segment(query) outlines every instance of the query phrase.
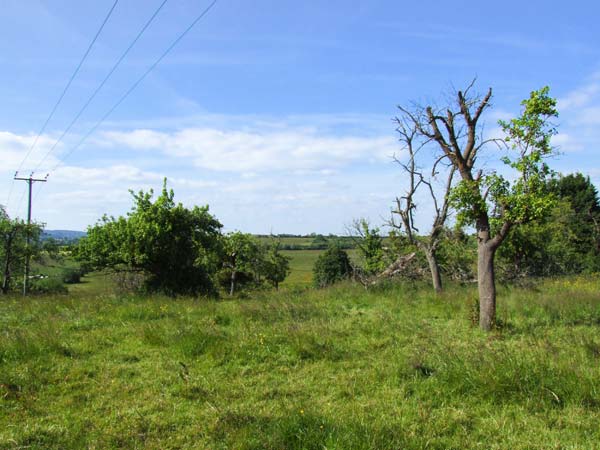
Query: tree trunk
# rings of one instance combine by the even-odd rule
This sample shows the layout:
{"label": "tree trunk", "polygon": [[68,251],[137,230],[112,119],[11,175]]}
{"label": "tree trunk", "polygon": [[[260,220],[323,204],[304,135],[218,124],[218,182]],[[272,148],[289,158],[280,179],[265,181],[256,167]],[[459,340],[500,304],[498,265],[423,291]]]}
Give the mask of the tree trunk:
{"label": "tree trunk", "polygon": [[231,271],[230,287],[230,291],[229,295],[232,296],[233,296],[235,289],[236,278],[237,272],[235,269],[235,267],[233,267]]}
{"label": "tree trunk", "polygon": [[493,327],[495,323],[496,307],[496,293],[494,267],[494,260],[496,248],[490,246],[488,242],[479,242],[478,247],[478,279],[479,301],[479,324],[481,329],[485,331],[490,331]]}
{"label": "tree trunk", "polygon": [[5,252],[5,260],[3,277],[2,290],[3,295],[8,293],[10,279],[10,266],[12,254],[12,233],[8,237]]}
{"label": "tree trunk", "polygon": [[432,279],[433,287],[436,293],[440,293],[442,290],[442,282],[440,270],[436,258],[434,251],[430,249],[425,251],[426,258],[428,263]]}

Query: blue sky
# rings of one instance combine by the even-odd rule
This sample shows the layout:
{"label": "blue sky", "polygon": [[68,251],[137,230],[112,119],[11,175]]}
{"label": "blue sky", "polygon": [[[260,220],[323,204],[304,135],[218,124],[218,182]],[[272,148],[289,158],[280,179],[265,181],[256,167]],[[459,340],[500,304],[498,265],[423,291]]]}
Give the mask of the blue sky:
{"label": "blue sky", "polygon": [[[487,127],[493,129],[498,118],[518,114],[520,101],[532,90],[548,85],[559,100],[559,133],[554,142],[562,154],[551,162],[558,172],[582,171],[600,184],[600,158],[596,149],[600,136],[600,56],[597,21],[600,7],[594,2],[484,2],[466,1],[444,2],[355,1],[221,0],[86,142],[65,159],[79,140],[210,2],[195,0],[170,0],[73,128],[40,165],[40,161],[162,0],[120,0],[84,65],[29,158],[22,160],[114,0],[4,0],[0,19],[0,199],[11,216],[25,216],[25,183],[11,181],[15,171],[22,163],[22,174],[50,175],[46,184],[35,187],[34,218],[51,228],[83,229],[104,214],[123,215],[132,203],[127,189],[158,189],[166,176],[178,199],[186,205],[207,204],[227,228],[259,233],[342,233],[353,218],[368,217],[376,225],[386,220],[394,199],[406,186],[392,155],[402,156],[392,121],[399,103],[439,101],[452,87],[461,88],[476,76],[478,90],[494,89],[493,109],[487,113]],[[426,204],[419,211],[427,216]]]}

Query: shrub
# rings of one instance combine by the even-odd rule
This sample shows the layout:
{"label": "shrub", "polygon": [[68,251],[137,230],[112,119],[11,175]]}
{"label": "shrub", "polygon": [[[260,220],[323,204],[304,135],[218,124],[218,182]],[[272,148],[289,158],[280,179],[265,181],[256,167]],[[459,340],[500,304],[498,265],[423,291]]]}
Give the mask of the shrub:
{"label": "shrub", "polygon": [[58,278],[54,277],[50,277],[32,281],[30,287],[29,292],[33,294],[67,294],[68,290],[63,284],[62,280]]}
{"label": "shrub", "polygon": [[351,274],[351,266],[348,254],[337,245],[333,245],[318,257],[313,268],[313,276],[314,284],[318,287],[325,287],[343,279],[348,278]]}
{"label": "shrub", "polygon": [[83,275],[81,269],[75,268],[66,268],[62,273],[62,282],[68,284],[73,284],[80,283],[82,275]]}

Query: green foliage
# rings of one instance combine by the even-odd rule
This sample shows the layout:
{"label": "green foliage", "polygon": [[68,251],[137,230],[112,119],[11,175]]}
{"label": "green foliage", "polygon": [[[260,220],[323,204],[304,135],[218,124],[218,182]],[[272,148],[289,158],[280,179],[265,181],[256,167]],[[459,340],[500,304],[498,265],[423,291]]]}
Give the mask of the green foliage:
{"label": "green foliage", "polygon": [[475,280],[476,270],[477,246],[475,237],[469,235],[459,228],[453,230],[445,229],[441,239],[437,254],[440,267],[443,274],[450,279],[463,282]]}
{"label": "green foliage", "polygon": [[384,257],[383,241],[378,228],[370,228],[369,222],[365,219],[359,219],[354,225],[359,236],[356,245],[363,264],[363,269],[367,275],[376,274],[384,270],[386,265]]}
{"label": "green foliage", "polygon": [[332,245],[323,253],[318,257],[313,268],[313,282],[316,287],[324,287],[335,283],[349,277],[352,271],[349,257],[347,253],[336,245]]}
{"label": "green foliage", "polygon": [[30,294],[42,294],[46,295],[53,294],[67,294],[68,290],[63,284],[63,280],[55,277],[44,277],[46,278],[36,279],[32,280],[29,290]]}
{"label": "green foliage", "polygon": [[569,221],[573,217],[568,202],[561,201],[555,207],[551,213],[541,220],[527,224],[512,230],[504,244],[498,251],[498,271],[501,277],[506,280],[531,276],[552,276],[579,272],[578,267],[580,263],[573,249],[573,236],[569,229]]}
{"label": "green foliage", "polygon": [[600,240],[598,225],[600,218],[600,207],[596,190],[589,179],[580,174],[573,174],[550,180],[547,188],[558,200],[552,212],[536,223],[531,223],[511,231],[508,241],[499,252],[500,273],[507,279],[526,276],[549,276],[599,271],[600,267],[600,255],[598,251]]}
{"label": "green foliage", "polygon": [[267,247],[265,257],[263,263],[263,273],[266,280],[274,287],[278,289],[280,283],[284,281],[291,272],[290,263],[291,258],[281,253],[280,248],[280,241],[272,241]]}
{"label": "green foliage", "polygon": [[253,272],[258,270],[260,247],[259,242],[250,234],[237,231],[223,236],[223,250],[229,260],[227,264],[234,267],[239,271]]}
{"label": "green foliage", "polygon": [[208,206],[202,207],[195,206],[191,209],[175,203],[173,190],[167,190],[166,179],[160,196],[153,202],[153,191],[132,193],[134,204],[131,212],[125,217],[115,218],[104,216],[100,222],[94,226],[89,227],[87,236],[80,241],[77,250],[77,257],[97,269],[108,268],[136,272],[146,273],[145,287],[151,291],[158,291],[170,294],[205,294],[213,292],[213,276],[220,267],[221,255],[220,222],[208,213]]}
{"label": "green foliage", "polygon": [[250,234],[237,231],[223,236],[225,259],[224,267],[219,276],[220,284],[224,287],[229,287],[231,295],[238,288],[254,286],[259,286],[265,281],[269,283],[276,288],[283,282],[290,272],[289,265],[290,258],[280,253],[280,242],[273,239],[269,242],[261,242]]}
{"label": "green foliage", "polygon": [[56,260],[60,259],[61,255],[60,254],[61,247],[60,242],[53,238],[45,238],[41,243],[41,251],[49,258]]}
{"label": "green foliage", "polygon": [[220,284],[224,287],[228,287],[231,295],[238,288],[246,286],[253,282],[258,285],[262,257],[259,242],[250,234],[237,231],[224,235],[222,239],[223,245],[223,251],[225,256],[224,267],[219,276]]}
{"label": "green foliage", "polygon": [[[16,287],[14,281],[16,277],[23,275],[24,271],[25,261],[28,255],[32,260],[39,256],[41,251],[41,243],[40,238],[42,230],[42,226],[35,223],[28,225],[22,219],[11,219],[0,205],[0,275],[2,279],[1,287],[4,294]],[[27,241],[28,236],[30,241],[28,246]]]}
{"label": "green foliage", "polygon": [[82,270],[78,268],[67,268],[63,270],[61,277],[63,283],[69,284],[73,284],[80,283],[83,275]]}
{"label": "green foliage", "polygon": [[569,223],[569,228],[574,237],[576,250],[581,255],[588,255],[593,256],[597,255],[600,248],[600,203],[596,189],[589,178],[579,173],[559,177],[550,183],[550,190],[559,198],[570,203],[571,210],[573,215]]}
{"label": "green foliage", "polygon": [[550,88],[546,87],[531,93],[529,98],[522,102],[522,111],[520,116],[509,121],[498,121],[505,135],[505,142],[516,156],[505,156],[502,161],[519,174],[513,182],[496,172],[487,175],[473,181],[461,180],[451,193],[452,206],[458,210],[457,218],[460,225],[475,225],[482,212],[488,215],[493,230],[497,231],[504,223],[521,224],[540,219],[549,213],[555,205],[554,197],[547,189],[548,178],[552,173],[544,160],[555,152],[551,145],[551,138],[557,133],[550,119],[557,117],[556,100],[548,96]]}

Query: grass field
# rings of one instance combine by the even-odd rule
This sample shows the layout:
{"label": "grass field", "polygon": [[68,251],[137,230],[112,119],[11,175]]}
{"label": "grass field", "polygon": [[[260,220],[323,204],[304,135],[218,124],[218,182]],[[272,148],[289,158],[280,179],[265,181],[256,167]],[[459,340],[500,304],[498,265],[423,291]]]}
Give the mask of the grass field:
{"label": "grass field", "polygon": [[427,288],[409,284],[386,286],[367,292],[358,286],[344,285],[321,291],[290,290],[259,294],[252,299],[220,301],[184,299],[124,297],[107,294],[30,298],[2,298],[0,309],[0,448],[65,448],[336,449],[594,449],[600,441],[600,284],[594,279],[578,278],[550,281],[528,289],[500,289],[500,330],[487,335],[472,326],[475,291],[470,287],[452,286],[438,299]]}
{"label": "grass field", "polygon": [[[291,273],[281,285],[285,287],[298,286],[311,286],[313,277],[312,273],[313,267],[318,257],[325,250],[290,250],[288,251],[282,251],[282,253],[290,258],[290,265]],[[352,260],[353,259],[358,258],[357,250],[353,249],[349,249],[347,252]]]}
{"label": "grass field", "polygon": [[322,250],[290,250],[280,252],[290,258],[290,266],[291,272],[282,285],[283,286],[293,286],[310,285],[312,282],[312,272],[314,264]]}

